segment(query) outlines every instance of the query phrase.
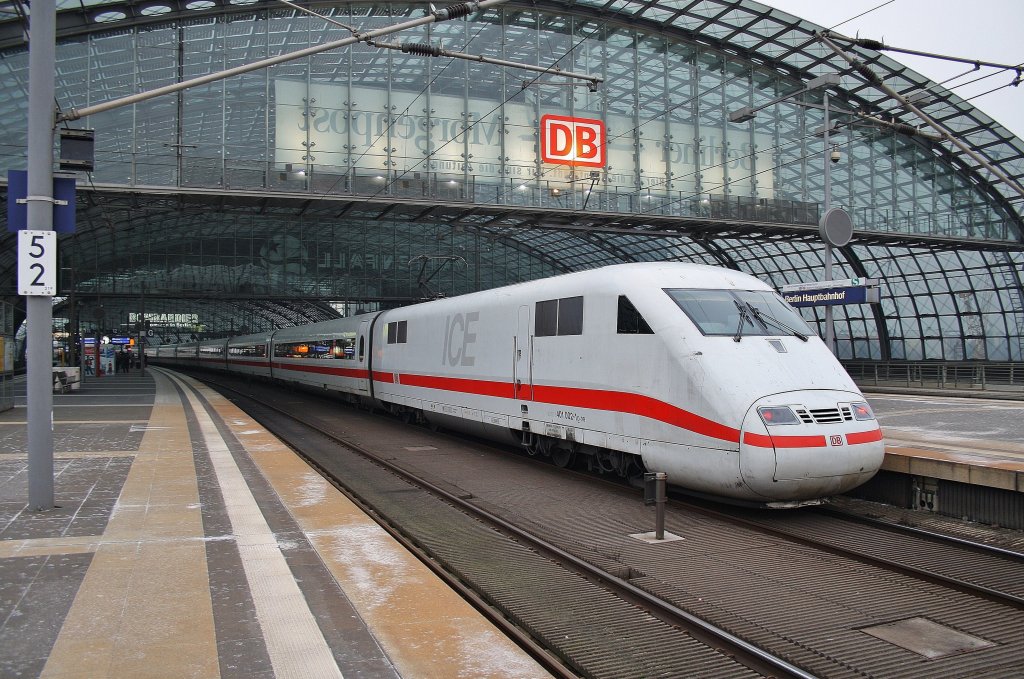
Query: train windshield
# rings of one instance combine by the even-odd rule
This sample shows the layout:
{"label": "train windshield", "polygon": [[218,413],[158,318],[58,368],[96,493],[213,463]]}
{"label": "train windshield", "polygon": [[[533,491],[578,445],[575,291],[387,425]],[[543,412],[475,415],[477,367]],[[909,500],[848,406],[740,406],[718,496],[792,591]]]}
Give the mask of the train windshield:
{"label": "train windshield", "polygon": [[814,333],[797,312],[778,295],[772,291],[719,290],[706,289],[665,289],[666,293],[672,298],[700,330],[705,335],[731,336],[737,339],[747,336],[780,335],[793,335],[803,339]]}

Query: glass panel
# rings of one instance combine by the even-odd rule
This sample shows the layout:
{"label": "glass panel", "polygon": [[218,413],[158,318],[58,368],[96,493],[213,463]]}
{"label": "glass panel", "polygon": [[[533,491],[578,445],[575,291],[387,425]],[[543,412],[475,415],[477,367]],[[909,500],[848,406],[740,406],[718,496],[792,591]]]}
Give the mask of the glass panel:
{"label": "glass panel", "polygon": [[558,313],[558,300],[539,301],[536,305],[536,321],[535,336],[540,337],[557,335]]}
{"label": "glass panel", "polygon": [[583,331],[583,296],[559,299],[558,301],[558,335],[562,336],[567,335],[580,335]]}

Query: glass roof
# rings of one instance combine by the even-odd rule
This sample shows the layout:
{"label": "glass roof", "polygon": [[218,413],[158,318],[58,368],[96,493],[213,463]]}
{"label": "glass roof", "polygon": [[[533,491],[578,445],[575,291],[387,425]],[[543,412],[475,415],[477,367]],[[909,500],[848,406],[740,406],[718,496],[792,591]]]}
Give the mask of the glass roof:
{"label": "glass roof", "polygon": [[[752,270],[782,284],[820,267],[817,228],[811,223],[776,225],[721,218],[681,221],[655,214],[545,209],[541,206],[397,203],[384,196],[349,203],[346,198],[310,202],[310,195],[247,196],[179,187],[174,192],[112,191],[113,179],[83,191],[94,201],[76,238],[86,248],[82,261],[95,262],[98,296],[165,279],[168,290],[230,289],[235,296],[212,300],[228,319],[239,297],[265,296],[243,315],[261,314],[276,325],[328,312],[326,302],[341,299],[386,303],[401,295],[369,284],[344,298],[332,272],[349,237],[333,225],[342,222],[368,243],[371,227],[387,223],[395,252],[415,285],[414,256],[451,241],[454,255],[446,271],[450,293],[608,263],[650,259],[700,260]],[[348,31],[307,19],[274,1],[232,0],[60,0],[57,32],[68,50],[80,49],[73,38],[89,35],[94,50],[81,60],[100,75],[88,84],[86,71],[57,73],[67,101],[106,100],[173,82],[180,76],[168,50],[178,38],[195,43],[225,40],[231,47],[225,59],[216,48],[186,52],[182,70],[186,78],[287,52],[290,44],[342,38]],[[583,59],[587,49],[621,50],[631,59],[638,34],[672,37],[675,57],[701,44],[700,56],[728,75],[755,64],[754,78],[805,81],[823,73],[840,72],[844,101],[874,114],[884,113],[916,128],[923,122],[862,78],[814,36],[821,27],[750,0],[543,0],[509,3],[504,11],[509,33],[529,34],[572,21],[610,26],[600,48],[580,47]],[[881,53],[843,45],[901,94],[927,90],[934,100],[926,110],[1018,183],[1024,173],[1024,143],[969,103]],[[331,254],[309,255],[326,273],[301,279],[312,308],[294,309],[286,297],[272,297],[259,285],[276,282],[273,271],[244,263],[267,258],[259,239],[279,231],[284,223],[302,225],[314,242],[335,246]],[[913,233],[862,232],[851,245],[869,266],[843,271],[847,275],[896,275],[886,269],[899,257],[901,273],[919,259],[957,264],[958,237],[913,239]],[[405,86],[393,73],[414,72],[416,56],[393,52],[385,60],[361,44],[348,51],[318,54],[306,63],[277,66],[277,76],[328,82],[351,69],[362,69],[359,79]],[[186,109],[180,119],[190,140],[262,124],[263,112],[257,105],[228,107],[225,120],[203,116],[203,96],[217,104],[252,85],[246,78],[195,90],[196,113]],[[918,148],[916,153],[961,169],[980,192],[989,186],[1020,221],[1024,203],[1013,189],[998,182],[973,159],[945,141]],[[357,28],[372,24],[368,16],[420,17],[428,2],[373,5],[323,2],[316,9]],[[1019,241],[971,242],[982,267],[1004,266],[1006,273],[982,292],[989,296],[1020,289],[1005,282],[1021,268]],[[0,2],[0,58],[24,58],[26,1]],[[176,140],[167,133],[177,114],[169,100],[140,105],[140,139],[164,148]],[[248,219],[251,240],[248,256],[230,249],[240,238],[230,228],[214,234],[201,229],[211,211],[229,216],[224,225]],[[607,83],[605,97],[609,110],[631,114],[635,109],[635,84]],[[507,54],[496,40],[478,51],[532,64],[535,42],[512,40]],[[938,274],[933,271],[907,277],[906,318]],[[109,214],[124,215],[129,228],[144,218],[136,248],[127,248],[123,232],[110,228]],[[452,23],[435,26],[431,33],[453,45],[465,29]],[[455,265],[471,251],[469,241],[478,260],[471,270],[492,280],[463,280],[467,267]],[[239,16],[262,10],[270,27],[263,33]],[[552,33],[547,47],[556,54],[567,50],[572,37]],[[707,97],[736,98],[716,75]],[[1020,326],[999,331],[1000,341],[1020,341]],[[755,89],[751,107],[766,103],[772,88]],[[24,92],[0,92],[0,108],[24,96]],[[13,252],[0,254],[0,272],[11,273]],[[660,62],[637,63],[638,77],[656,71]],[[931,331],[921,320],[916,342],[932,342]],[[1019,299],[1009,297],[993,309],[1019,309]],[[213,16],[226,16],[224,33],[212,31]],[[954,319],[964,315],[951,303],[941,318]],[[905,355],[940,355],[915,347]],[[132,149],[114,144],[113,151],[128,156]],[[516,9],[532,15],[517,24]],[[441,79],[433,91],[447,95]],[[1024,347],[1006,351],[1019,358]],[[564,96],[530,92],[522,96]],[[146,26],[136,34],[124,28]],[[377,283],[368,273],[361,280]]]}
{"label": "glass roof", "polygon": [[[751,0],[540,0],[529,5],[510,1],[507,8],[528,7],[551,12],[554,17],[572,14],[606,22],[634,25],[639,21],[660,31],[683,32],[686,40],[706,45],[803,80],[828,72],[840,72],[845,95],[872,114],[882,113],[912,127],[928,127],[916,114],[897,106],[890,97],[852,70],[847,62],[814,37],[823,27]],[[877,51],[841,43],[842,47],[877,73],[885,83],[903,95],[927,90],[932,100],[922,109],[1019,184],[1024,176],[1024,143],[981,111],[952,92]],[[233,12],[251,12],[253,8],[279,9],[284,17],[295,14],[278,3],[247,0],[58,0],[58,38],[108,30],[122,23],[142,23]],[[934,143],[935,153],[977,173],[985,181],[993,183],[994,191],[1013,204],[1013,213],[1024,216],[1024,197],[986,171],[977,161],[948,142]],[[28,4],[22,0],[0,2],[0,49],[24,45],[23,23]],[[343,22],[359,27],[367,6],[335,1],[331,6],[317,6],[317,12],[344,17]],[[380,12],[394,16],[417,16],[429,3],[411,2],[378,6]],[[265,36],[238,36],[237,40],[251,40],[254,60],[266,55]],[[344,30],[330,26],[323,33],[324,40],[346,35]],[[317,57],[326,66],[335,60],[329,53]],[[275,45],[270,47],[273,54],[284,46]],[[434,31],[443,30],[446,24],[437,24]]]}

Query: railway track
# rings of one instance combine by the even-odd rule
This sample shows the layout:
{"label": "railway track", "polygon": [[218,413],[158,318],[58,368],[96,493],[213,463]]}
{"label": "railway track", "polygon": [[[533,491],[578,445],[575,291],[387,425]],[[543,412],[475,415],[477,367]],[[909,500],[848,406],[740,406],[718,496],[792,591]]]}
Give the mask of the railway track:
{"label": "railway track", "polygon": [[[299,452],[325,476],[370,511],[383,525],[461,592],[556,676],[617,677],[686,676],[756,677],[760,676],[813,678],[807,672],[695,616],[521,528],[475,504],[464,492],[432,481],[392,463],[359,444],[342,438],[304,417],[236,390],[224,382],[207,382],[221,390],[234,392],[236,403]],[[410,485],[406,489],[372,487],[373,477],[387,476],[383,483],[393,485],[395,476]],[[313,432],[337,445],[328,452],[297,427]],[[362,461],[340,459],[346,448],[360,457]],[[414,516],[435,517],[430,526],[419,525]],[[460,520],[452,511],[462,512],[473,521]],[[372,473],[375,465],[384,473]]]}
{"label": "railway track", "polygon": [[872,520],[844,512],[822,509],[791,513],[753,513],[731,509],[723,511],[706,506],[685,503],[687,507],[732,523],[770,532],[787,539],[883,569],[939,584],[1019,610],[1024,610],[1024,556],[1018,552],[937,533]]}
{"label": "railway track", "polygon": [[[480,453],[491,446],[438,435],[297,394],[285,409],[298,409],[333,436],[363,443],[396,467],[384,475],[401,483],[375,490],[370,480],[356,493],[373,499],[374,511],[401,525],[408,538],[479,594],[467,594],[497,608],[564,665],[563,672],[593,677],[664,676],[826,676],[830,677],[1011,676],[1024,662],[1024,614],[1015,598],[1021,594],[1007,574],[1023,572],[1014,554],[979,554],[964,568],[966,545],[952,546],[813,512],[717,512],[683,503],[670,503],[666,528],[682,540],[653,546],[630,538],[627,533],[651,530],[651,511],[641,506],[635,490],[535,464],[521,456]],[[976,639],[979,646],[963,645],[942,653],[873,637],[880,626],[928,624],[950,637]],[[379,469],[377,463],[341,462],[334,452],[320,465],[349,484],[364,475],[363,464]],[[442,501],[397,476],[411,472],[450,495]],[[694,617],[727,634],[717,640],[690,626]],[[465,516],[482,508],[495,517],[494,529]],[[302,435],[278,432],[284,440],[302,439]],[[913,571],[931,561],[946,565]],[[775,661],[757,657],[763,648]],[[400,497],[420,504],[395,504]],[[647,607],[657,601],[662,611]]]}

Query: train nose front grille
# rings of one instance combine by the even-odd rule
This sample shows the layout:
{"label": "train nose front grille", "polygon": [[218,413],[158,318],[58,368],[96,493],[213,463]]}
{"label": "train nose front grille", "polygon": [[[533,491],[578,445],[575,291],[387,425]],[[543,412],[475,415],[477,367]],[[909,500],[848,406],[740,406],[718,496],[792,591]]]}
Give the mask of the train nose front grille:
{"label": "train nose front grille", "polygon": [[804,424],[832,424],[841,423],[845,421],[852,421],[853,417],[850,407],[835,408],[809,409],[798,408],[794,410]]}

